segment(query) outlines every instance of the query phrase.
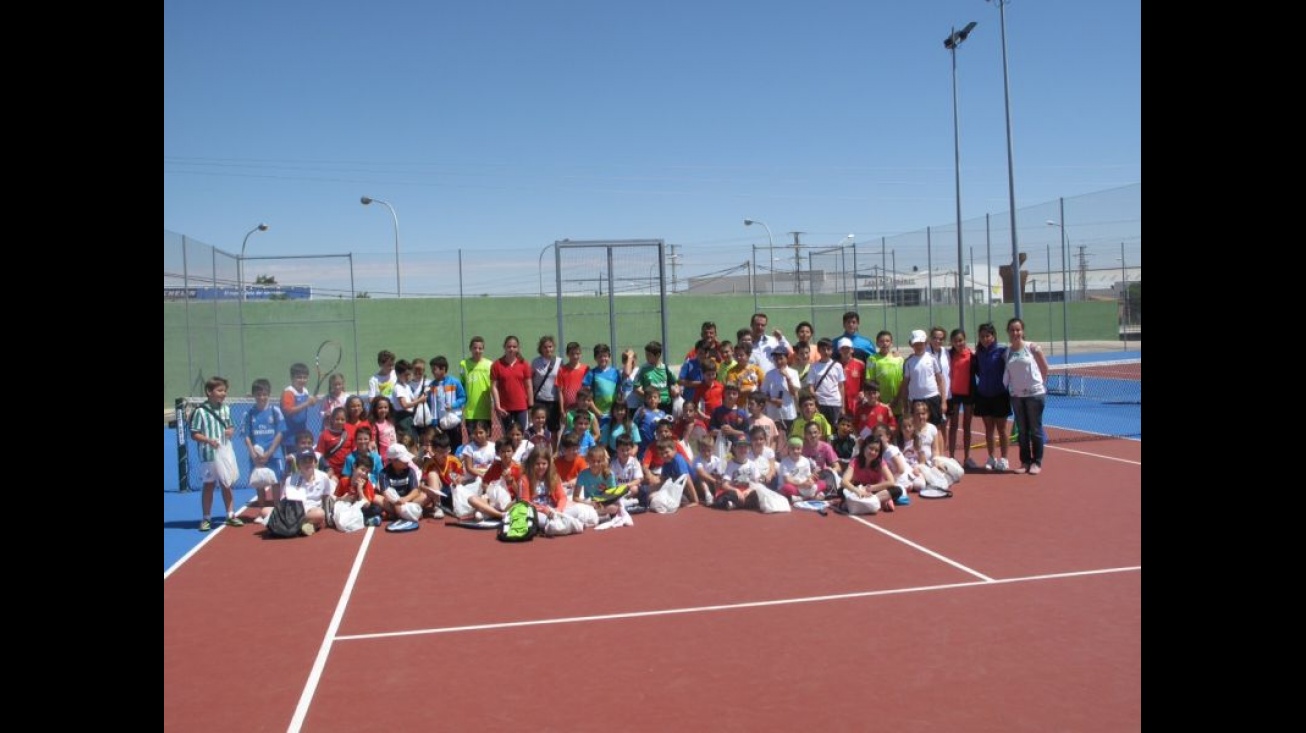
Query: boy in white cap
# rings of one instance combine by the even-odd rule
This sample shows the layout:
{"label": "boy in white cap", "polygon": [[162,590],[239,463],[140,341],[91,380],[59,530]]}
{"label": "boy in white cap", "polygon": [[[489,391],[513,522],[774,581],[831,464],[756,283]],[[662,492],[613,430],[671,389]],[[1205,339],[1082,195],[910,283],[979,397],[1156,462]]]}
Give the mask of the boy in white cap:
{"label": "boy in white cap", "polygon": [[[924,401],[929,405],[930,413],[929,422],[937,426],[942,425],[947,407],[946,402],[946,385],[941,364],[927,349],[929,335],[923,330],[918,329],[911,332],[910,341],[914,354],[907,358],[904,364],[903,381],[898,395],[901,403]],[[908,404],[901,404],[905,413]]]}

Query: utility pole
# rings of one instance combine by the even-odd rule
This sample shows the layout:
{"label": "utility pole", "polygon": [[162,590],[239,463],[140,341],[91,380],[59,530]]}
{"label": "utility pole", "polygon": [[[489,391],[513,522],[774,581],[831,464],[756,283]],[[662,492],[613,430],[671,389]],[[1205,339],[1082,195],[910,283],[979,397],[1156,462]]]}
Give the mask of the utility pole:
{"label": "utility pole", "polygon": [[679,258],[677,251],[678,244],[670,244],[671,256],[670,255],[672,270],[672,285],[671,292],[674,293],[677,291],[677,273]]}
{"label": "utility pole", "polygon": [[802,294],[801,271],[800,235],[806,232],[793,231],[789,233],[795,238],[793,243],[795,263],[794,282],[794,292],[797,294]]}
{"label": "utility pole", "polygon": [[1079,278],[1080,300],[1087,301],[1087,286],[1086,275],[1089,255],[1086,251],[1088,246],[1080,244],[1078,257],[1079,263]]}

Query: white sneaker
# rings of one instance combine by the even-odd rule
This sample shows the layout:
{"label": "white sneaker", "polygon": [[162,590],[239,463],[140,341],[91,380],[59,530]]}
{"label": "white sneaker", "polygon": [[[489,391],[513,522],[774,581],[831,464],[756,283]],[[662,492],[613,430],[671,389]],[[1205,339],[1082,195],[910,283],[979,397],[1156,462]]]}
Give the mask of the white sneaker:
{"label": "white sneaker", "polygon": [[999,470],[998,465],[998,460],[994,457],[990,456],[985,465],[985,469],[989,471],[995,471]]}
{"label": "white sneaker", "polygon": [[269,517],[265,515],[261,515],[254,519],[254,523],[262,525],[266,525]]}
{"label": "white sneaker", "polygon": [[1003,458],[997,460],[997,471],[1005,472],[1009,471],[1009,463],[1007,459]]}
{"label": "white sneaker", "polygon": [[444,518],[445,514],[441,508],[437,507],[432,511],[431,517],[434,519],[440,519]]}
{"label": "white sneaker", "polygon": [[312,523],[306,522],[301,525],[301,532],[303,536],[310,536],[314,534],[316,530],[316,528]]}

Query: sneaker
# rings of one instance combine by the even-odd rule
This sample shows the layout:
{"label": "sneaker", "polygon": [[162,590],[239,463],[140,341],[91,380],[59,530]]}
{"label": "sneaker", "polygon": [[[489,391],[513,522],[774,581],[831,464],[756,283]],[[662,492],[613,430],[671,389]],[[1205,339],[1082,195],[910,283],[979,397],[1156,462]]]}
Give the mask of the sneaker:
{"label": "sneaker", "polygon": [[268,516],[261,514],[252,521],[257,524],[262,525],[266,525],[268,520]]}
{"label": "sneaker", "polygon": [[996,461],[997,470],[1001,472],[1006,472],[1010,470],[1008,460],[1004,458],[1001,458]]}
{"label": "sneaker", "polygon": [[636,514],[645,513],[648,509],[648,508],[638,504],[633,505],[635,506],[630,506],[626,507],[627,513],[630,514]]}
{"label": "sneaker", "polygon": [[203,519],[199,525],[198,530],[202,532],[207,532],[211,530],[211,519]]}
{"label": "sneaker", "polygon": [[908,506],[912,503],[909,497],[905,492],[903,494],[893,499],[892,503],[898,506]]}
{"label": "sneaker", "polygon": [[316,528],[311,522],[306,522],[302,524],[300,529],[303,536],[311,536],[316,532]]}
{"label": "sneaker", "polygon": [[396,532],[403,532],[413,530],[418,528],[418,523],[411,520],[397,520],[390,523],[387,528],[387,531]]}
{"label": "sneaker", "polygon": [[239,517],[233,516],[229,516],[225,521],[226,526],[235,527],[239,527],[244,526],[244,522]]}
{"label": "sneaker", "polygon": [[373,527],[380,526],[381,522],[381,518],[378,514],[365,518],[365,526],[369,526]]}
{"label": "sneaker", "polygon": [[1041,464],[1035,462],[1030,465],[1027,472],[1031,475],[1038,475],[1041,471]]}
{"label": "sneaker", "polygon": [[432,519],[440,519],[444,518],[445,514],[441,508],[437,507],[432,511],[431,516]]}
{"label": "sneaker", "polygon": [[980,466],[971,458],[967,457],[964,463],[963,466],[966,470],[979,470]]}
{"label": "sneaker", "polygon": [[985,470],[990,471],[999,471],[997,459],[991,456],[990,456],[986,462],[984,466]]}

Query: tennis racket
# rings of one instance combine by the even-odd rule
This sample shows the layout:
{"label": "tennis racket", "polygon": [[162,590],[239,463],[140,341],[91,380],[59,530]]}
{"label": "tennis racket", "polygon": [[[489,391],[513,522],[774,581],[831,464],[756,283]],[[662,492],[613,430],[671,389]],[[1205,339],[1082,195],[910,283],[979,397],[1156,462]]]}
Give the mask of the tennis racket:
{"label": "tennis racket", "polygon": [[829,503],[822,500],[811,499],[807,500],[802,500],[793,503],[793,508],[798,509],[817,512],[823,516],[827,515]]}
{"label": "tennis racket", "polygon": [[316,386],[313,393],[315,396],[321,394],[323,386],[340,365],[343,355],[343,347],[339,342],[332,340],[326,340],[319,345],[315,358],[315,366],[318,377]]}

